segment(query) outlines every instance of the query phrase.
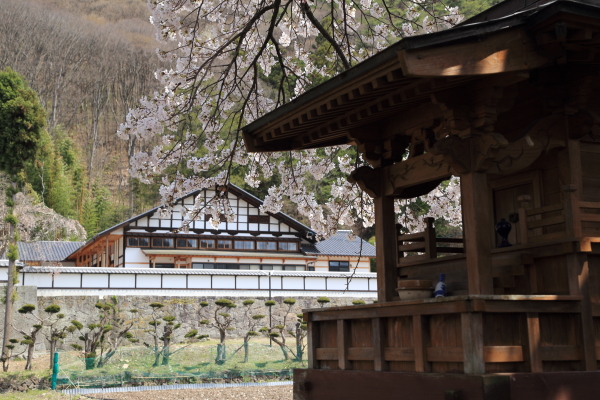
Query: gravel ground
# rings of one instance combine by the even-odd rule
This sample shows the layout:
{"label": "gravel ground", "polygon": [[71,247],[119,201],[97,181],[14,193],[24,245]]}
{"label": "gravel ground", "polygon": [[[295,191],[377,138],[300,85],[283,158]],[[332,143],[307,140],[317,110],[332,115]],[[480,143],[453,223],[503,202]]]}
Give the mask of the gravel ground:
{"label": "gravel ground", "polygon": [[292,385],[287,385],[283,386],[263,386],[222,388],[200,389],[172,390],[133,392],[97,394],[89,394],[85,396],[93,399],[118,400],[204,400],[292,400]]}

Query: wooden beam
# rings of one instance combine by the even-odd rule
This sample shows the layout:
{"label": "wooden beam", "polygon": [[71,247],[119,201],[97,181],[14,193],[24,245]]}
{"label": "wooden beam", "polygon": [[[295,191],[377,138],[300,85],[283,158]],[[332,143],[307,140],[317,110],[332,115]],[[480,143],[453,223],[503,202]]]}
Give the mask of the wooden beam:
{"label": "wooden beam", "polygon": [[486,173],[472,172],[460,176],[462,210],[464,231],[464,244],[467,268],[469,294],[494,294],[493,289],[491,242],[492,225],[490,221],[490,213],[487,207],[489,203],[487,198],[488,192]]}
{"label": "wooden beam", "polygon": [[419,49],[413,49],[403,50],[398,53],[399,60],[403,73],[407,76],[453,76],[484,75],[538,68],[552,61],[541,55],[536,49],[535,43],[525,29],[511,29],[493,34],[485,38],[478,37],[476,41],[465,41],[460,44],[450,46],[444,45]]}
{"label": "wooden beam", "polygon": [[381,196],[374,199],[376,238],[377,236],[376,247],[377,275],[378,299],[379,303],[391,302],[396,295],[397,281],[397,237],[394,207],[394,199],[386,196]]}
{"label": "wooden beam", "polygon": [[483,317],[482,313],[461,313],[461,325],[463,348],[463,356],[464,374],[485,374],[484,344],[483,329]]}

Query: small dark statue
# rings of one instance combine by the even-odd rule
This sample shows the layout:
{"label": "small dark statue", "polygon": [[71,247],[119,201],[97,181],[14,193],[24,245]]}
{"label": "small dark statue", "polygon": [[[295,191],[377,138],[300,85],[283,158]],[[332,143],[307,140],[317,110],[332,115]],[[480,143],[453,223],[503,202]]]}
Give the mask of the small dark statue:
{"label": "small dark statue", "polygon": [[495,226],[496,231],[500,236],[502,239],[501,243],[496,247],[500,248],[513,246],[508,242],[508,236],[512,228],[512,227],[511,223],[502,218]]}

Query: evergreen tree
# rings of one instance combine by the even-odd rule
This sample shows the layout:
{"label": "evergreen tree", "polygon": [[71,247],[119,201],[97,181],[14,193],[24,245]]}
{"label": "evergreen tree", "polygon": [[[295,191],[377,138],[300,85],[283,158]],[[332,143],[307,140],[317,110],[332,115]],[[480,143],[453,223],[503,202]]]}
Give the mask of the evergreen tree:
{"label": "evergreen tree", "polygon": [[[12,186],[11,194],[8,206],[13,208],[16,191],[17,175],[21,173],[26,162],[34,158],[38,150],[38,144],[46,123],[46,115],[35,92],[30,88],[22,77],[10,68],[0,71],[0,171],[4,171],[11,176]],[[7,372],[9,364],[9,345],[13,308],[13,294],[16,277],[15,262],[18,257],[18,250],[16,244],[18,240],[15,230],[17,222],[16,217],[11,212],[5,219],[10,225],[9,240],[9,263],[6,293],[6,304],[4,326],[4,334],[2,352],[3,369]]]}

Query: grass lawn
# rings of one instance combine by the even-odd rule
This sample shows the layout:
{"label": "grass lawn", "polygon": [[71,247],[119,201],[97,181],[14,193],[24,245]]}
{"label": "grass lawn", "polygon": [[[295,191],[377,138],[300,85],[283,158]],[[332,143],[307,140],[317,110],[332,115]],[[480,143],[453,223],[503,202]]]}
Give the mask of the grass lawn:
{"label": "grass lawn", "polygon": [[161,383],[167,381],[178,382],[203,379],[238,378],[249,381],[257,374],[259,379],[277,379],[281,371],[290,371],[294,368],[307,368],[306,356],[302,362],[294,361],[293,355],[289,352],[289,360],[285,360],[281,348],[277,345],[269,346],[269,340],[265,338],[258,338],[250,342],[248,363],[244,363],[244,352],[242,339],[226,341],[227,361],[220,365],[215,363],[217,351],[217,341],[213,340],[194,344],[187,347],[174,346],[168,365],[153,366],[155,358],[153,350],[140,346],[120,348],[103,367],[86,370],[81,354],[73,351],[60,353],[60,383],[81,386],[119,386],[130,383],[154,382]]}
{"label": "grass lawn", "polygon": [[50,400],[83,400],[83,397],[76,395],[69,395],[51,391],[52,390],[32,390],[34,391],[8,393],[0,394],[0,399],[5,400],[41,400],[45,399]]}

